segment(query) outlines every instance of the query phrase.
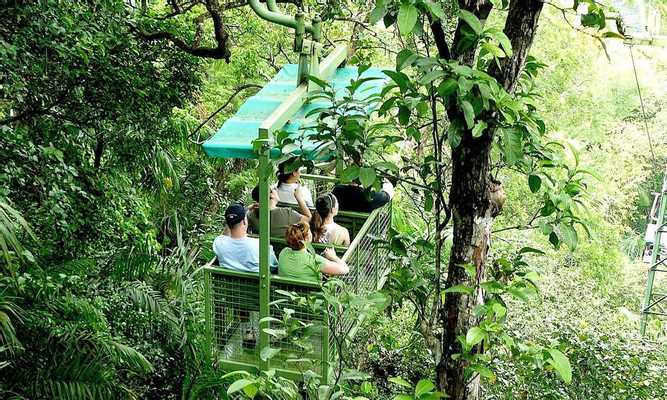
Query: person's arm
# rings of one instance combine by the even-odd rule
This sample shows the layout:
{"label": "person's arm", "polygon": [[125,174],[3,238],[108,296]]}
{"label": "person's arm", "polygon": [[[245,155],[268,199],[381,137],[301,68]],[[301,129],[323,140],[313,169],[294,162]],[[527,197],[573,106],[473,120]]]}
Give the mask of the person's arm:
{"label": "person's arm", "polygon": [[349,246],[351,242],[350,234],[349,233],[348,229],[344,227],[340,227],[343,233],[342,234],[343,241],[342,239],[343,244],[341,245],[345,246]]}
{"label": "person's arm", "polygon": [[326,259],[324,263],[321,268],[321,272],[328,275],[343,275],[349,273],[349,268],[336,254],[333,248],[328,248],[324,251],[324,255]]}
{"label": "person's arm", "polygon": [[390,194],[383,190],[376,192],[371,192],[371,198],[369,204],[370,211],[381,207],[390,202],[391,198]]}
{"label": "person's arm", "polygon": [[311,211],[310,210],[305,202],[303,194],[299,185],[294,191],[294,195],[298,205],[299,205],[299,211],[302,216],[301,221],[307,223],[309,223],[312,217]]}
{"label": "person's arm", "polygon": [[392,199],[394,195],[395,191],[395,189],[391,182],[390,182],[387,180],[386,179],[383,183],[382,187],[382,191],[386,192],[389,197],[389,199]]}

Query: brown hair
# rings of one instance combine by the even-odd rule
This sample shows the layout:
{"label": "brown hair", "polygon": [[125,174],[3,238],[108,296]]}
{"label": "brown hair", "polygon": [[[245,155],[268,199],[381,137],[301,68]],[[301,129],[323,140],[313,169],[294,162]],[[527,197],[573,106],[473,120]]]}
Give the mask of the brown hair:
{"label": "brown hair", "polygon": [[303,222],[299,222],[289,226],[286,233],[286,238],[287,244],[291,249],[296,250],[302,250],[305,246],[305,241],[307,240],[310,229],[307,223]]}
{"label": "brown hair", "polygon": [[323,226],[324,219],[328,217],[334,207],[336,207],[338,203],[336,197],[332,193],[328,192],[318,196],[315,202],[315,207],[316,211],[311,220],[311,229],[313,233],[313,241],[318,243],[325,230]]}

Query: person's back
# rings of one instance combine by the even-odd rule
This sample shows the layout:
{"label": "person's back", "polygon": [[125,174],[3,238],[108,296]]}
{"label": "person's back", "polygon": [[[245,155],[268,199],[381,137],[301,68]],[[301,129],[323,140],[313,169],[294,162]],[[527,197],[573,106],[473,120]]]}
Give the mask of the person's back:
{"label": "person's back", "polygon": [[378,191],[367,191],[362,186],[355,184],[337,184],[332,191],[338,200],[340,210],[363,212],[370,212],[387,204],[391,199],[393,195],[393,187],[390,183],[386,182],[383,186],[382,190]]}
{"label": "person's back", "polygon": [[231,269],[248,272],[259,272],[259,242],[257,238],[245,237],[236,239],[225,235],[220,235],[214,240],[213,247],[220,266]]}
{"label": "person's back", "polygon": [[[310,221],[311,214],[301,194],[297,192],[296,196],[301,212],[298,212],[290,207],[278,207],[277,205],[279,200],[276,188],[270,190],[270,236],[275,237],[284,238],[286,232],[289,226],[302,221],[306,222]],[[259,216],[259,188],[257,185],[252,191],[251,195],[256,204],[248,214],[249,227],[251,232],[258,234],[260,225]]]}
{"label": "person's back", "polygon": [[334,219],[338,213],[339,205],[335,195],[331,193],[322,193],[316,200],[315,207],[316,211],[311,221],[311,229],[314,241],[319,243],[346,246],[350,246],[350,240],[349,231],[344,227],[336,223]]}
{"label": "person's back", "polygon": [[[259,240],[247,236],[247,227],[248,223],[246,217],[247,211],[244,206],[238,203],[234,203],[228,207],[225,214],[225,218],[229,231],[229,235],[221,235],[215,238],[213,245],[213,250],[216,255],[219,265],[222,267],[245,272],[259,272]],[[270,266],[275,267],[278,263],[272,248],[270,248]]]}
{"label": "person's back", "polygon": [[344,227],[334,222],[322,225],[322,232],[319,236],[317,242],[325,244],[331,244],[339,246],[347,246],[350,244],[349,231]]}
{"label": "person's back", "polygon": [[333,249],[326,249],[325,254],[326,258],[309,252],[305,247],[305,242],[312,241],[312,236],[308,224],[301,222],[292,226],[288,230],[286,237],[288,246],[281,251],[279,258],[278,270],[279,276],[294,279],[316,282],[320,281],[322,273],[329,275],[339,275],[348,273],[350,268],[341,260],[337,256]]}

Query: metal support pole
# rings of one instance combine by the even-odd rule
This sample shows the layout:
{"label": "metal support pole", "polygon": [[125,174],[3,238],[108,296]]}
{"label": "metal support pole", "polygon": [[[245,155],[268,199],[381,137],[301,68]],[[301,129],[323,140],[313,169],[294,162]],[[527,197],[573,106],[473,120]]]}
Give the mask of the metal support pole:
{"label": "metal support pole", "polygon": [[[260,316],[259,333],[259,354],[264,349],[270,345],[269,336],[264,330],[270,327],[266,318],[270,316],[269,304],[270,300],[270,214],[269,197],[270,193],[269,180],[272,171],[270,157],[270,148],[268,138],[268,132],[260,130],[259,137],[261,144],[259,156],[259,168],[258,172],[259,182],[259,201],[260,205],[259,209],[260,225],[259,272],[260,276],[259,295],[259,312]],[[264,371],[269,370],[269,360],[262,360],[260,356],[259,363],[260,369]]]}
{"label": "metal support pole", "polygon": [[645,333],[651,306],[651,301],[653,297],[653,288],[656,272],[664,260],[661,260],[662,242],[663,232],[667,227],[666,213],[667,209],[667,170],[663,179],[663,183],[660,198],[660,206],[656,226],[657,227],[654,238],[653,249],[651,257],[651,262],[643,301],[640,325],[640,332],[643,336]]}

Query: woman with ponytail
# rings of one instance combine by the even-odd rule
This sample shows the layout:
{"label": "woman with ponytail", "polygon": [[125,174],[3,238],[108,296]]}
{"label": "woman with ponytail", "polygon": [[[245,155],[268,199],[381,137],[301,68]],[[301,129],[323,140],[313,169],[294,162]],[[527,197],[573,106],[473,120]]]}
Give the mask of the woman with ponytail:
{"label": "woman with ponytail", "polygon": [[280,253],[278,263],[278,274],[283,277],[316,282],[320,281],[322,273],[329,275],[341,275],[349,272],[349,268],[344,261],[340,259],[332,248],[327,248],[324,252],[324,257],[310,252],[306,248],[306,243],[312,241],[312,236],[308,224],[304,222],[299,222],[290,226],[287,231],[286,236],[287,246]]}
{"label": "woman with ponytail", "polygon": [[338,213],[338,199],[331,193],[325,193],[317,197],[315,204],[316,211],[311,220],[311,227],[315,242],[320,243],[325,243],[344,246],[350,246],[350,236],[348,230],[344,227],[334,222],[334,218]]}
{"label": "woman with ponytail", "polygon": [[276,189],[277,189],[278,196],[281,202],[289,204],[299,204],[294,194],[298,191],[308,207],[313,207],[313,202],[312,195],[307,187],[300,184],[300,171],[297,169],[291,172],[286,172],[286,168],[289,161],[278,164],[277,178],[278,182]]}

